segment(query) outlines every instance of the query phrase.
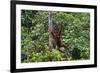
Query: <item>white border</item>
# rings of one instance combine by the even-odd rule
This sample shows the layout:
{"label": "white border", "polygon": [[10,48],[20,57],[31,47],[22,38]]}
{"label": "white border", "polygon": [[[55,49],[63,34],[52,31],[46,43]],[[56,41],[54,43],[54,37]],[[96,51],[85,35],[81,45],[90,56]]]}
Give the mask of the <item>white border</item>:
{"label": "white border", "polygon": [[[62,66],[66,66],[79,65],[94,64],[94,10],[92,9],[76,8],[64,7],[58,7],[44,6],[27,5],[16,5],[16,69],[31,68],[47,67]],[[58,11],[73,12],[82,12],[86,13],[86,12],[90,13],[90,60],[84,60],[70,61],[64,61],[50,62],[46,62],[32,63],[21,63],[21,9],[32,10],[36,10],[51,11]]]}

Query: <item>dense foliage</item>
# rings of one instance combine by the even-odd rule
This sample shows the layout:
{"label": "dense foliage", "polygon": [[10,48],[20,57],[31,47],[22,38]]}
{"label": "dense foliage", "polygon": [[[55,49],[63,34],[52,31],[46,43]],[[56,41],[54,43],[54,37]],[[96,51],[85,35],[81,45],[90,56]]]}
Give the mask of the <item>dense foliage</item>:
{"label": "dense foliage", "polygon": [[[65,49],[64,52],[59,51],[58,49],[54,49],[50,50],[48,46],[48,41],[49,36],[48,31],[48,12],[46,11],[38,11],[26,10],[22,10],[21,13],[21,62],[38,62],[55,61],[60,61],[77,60],[82,60],[89,59],[90,57],[90,25],[90,17],[89,13],[69,12],[53,12],[53,17],[52,17],[54,25],[62,21],[63,21],[64,27],[64,31],[63,29],[61,37],[62,43],[63,43],[70,46],[71,47],[67,48],[62,47],[63,50],[63,48]],[[59,26],[58,24],[57,26]]]}

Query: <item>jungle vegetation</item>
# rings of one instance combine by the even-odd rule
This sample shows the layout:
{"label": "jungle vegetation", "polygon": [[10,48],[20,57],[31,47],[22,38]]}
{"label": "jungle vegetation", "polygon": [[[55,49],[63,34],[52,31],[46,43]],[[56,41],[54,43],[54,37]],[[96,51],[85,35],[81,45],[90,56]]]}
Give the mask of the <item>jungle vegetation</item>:
{"label": "jungle vegetation", "polygon": [[57,61],[63,61],[80,60],[86,60],[90,58],[90,14],[88,13],[77,12],[73,12],[53,11],[44,11],[26,10],[21,10],[21,62],[23,63],[36,62],[40,62]]}

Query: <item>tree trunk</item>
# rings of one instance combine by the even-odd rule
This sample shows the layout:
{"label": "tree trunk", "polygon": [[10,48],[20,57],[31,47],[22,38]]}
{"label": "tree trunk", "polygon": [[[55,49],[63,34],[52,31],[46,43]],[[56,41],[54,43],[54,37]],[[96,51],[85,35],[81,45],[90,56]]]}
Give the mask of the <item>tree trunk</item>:
{"label": "tree trunk", "polygon": [[56,43],[52,33],[53,31],[53,25],[52,16],[52,12],[50,10],[48,13],[48,25],[49,37],[49,48],[51,49],[56,48]]}

